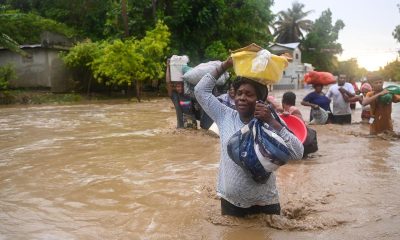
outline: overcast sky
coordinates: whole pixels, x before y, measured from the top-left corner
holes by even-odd
[[[339,18],[345,23],[345,28],[339,32],[339,38],[338,42],[342,44],[343,52],[339,57],[339,60],[346,60],[350,58],[357,58],[359,65],[370,70],[376,70],[380,67],[384,66],[389,62],[395,60],[399,53],[400,48],[400,44],[393,38],[392,33],[396,26],[400,24],[400,13],[396,4],[400,4],[400,0],[305,0],[299,0],[298,2],[305,4],[304,11],[312,10],[315,11],[308,16],[311,21],[321,16],[322,11],[331,8],[333,23]],[[291,8],[293,0],[275,0],[275,5],[271,8],[274,13]]]

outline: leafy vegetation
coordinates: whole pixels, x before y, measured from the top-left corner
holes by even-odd
[[[16,74],[12,64],[7,64],[3,66],[0,66],[0,91],[2,90],[6,90],[8,87],[9,81],[15,78],[16,76]]]
[[[313,64],[317,70],[322,71],[334,72],[337,67],[338,63],[337,59],[335,55],[342,52],[341,44],[337,42],[339,35],[339,31],[343,29],[345,25],[342,20],[338,20],[332,25],[332,12],[328,9],[323,11],[321,15],[315,22],[312,29],[308,34],[302,43],[303,55],[304,62],[308,62]]]
[[[0,14],[0,33],[13,38],[7,41],[22,44],[35,44],[40,43],[40,36],[43,31],[49,31],[53,32],[60,33],[68,37],[73,37],[75,34],[74,30],[68,27],[64,24],[60,23],[50,19],[47,19],[33,13],[21,13],[17,11],[7,11]],[[2,44],[3,48],[4,47],[8,46]]]
[[[396,60],[386,65],[381,71],[384,77],[388,80],[400,82],[400,61]]]
[[[364,68],[360,68],[358,65],[357,59],[353,58],[348,60],[338,62],[338,64],[337,68],[334,73],[337,75],[342,74],[344,74],[351,79],[353,78],[355,79],[359,79],[367,74],[369,72]]]
[[[170,39],[170,33],[168,28],[163,22],[159,21],[154,29],[146,32],[145,38],[139,39],[131,38],[123,40],[118,39],[110,41],[96,42],[97,43],[87,42],[81,43],[72,48],[69,53],[64,55],[63,58],[66,64],[73,69],[87,80],[88,84],[87,90],[90,91],[90,81],[92,76],[99,82],[109,85],[125,85],[132,86],[136,80],[137,96],[140,101],[140,86],[142,82],[163,78],[165,66],[164,59],[168,50]]]
[[[77,40],[76,45],[67,53],[62,55],[63,61],[72,69],[77,83],[76,90],[89,93],[98,89],[136,87],[139,99],[141,86],[156,81],[161,85],[164,74],[166,57],[174,54],[181,55],[188,55],[193,65],[209,60],[221,60],[226,58],[231,50],[237,49],[253,42],[266,47],[274,40],[281,43],[301,41],[303,61],[313,64],[317,70],[348,73],[357,76],[362,75],[366,69],[360,69],[355,58],[340,63],[335,56],[343,50],[338,41],[339,31],[345,26],[341,20],[332,21],[332,13],[328,8],[314,23],[306,18],[311,11],[305,11],[306,5],[295,1],[291,8],[280,12],[275,16],[271,11],[274,0],[234,0],[230,1],[218,0],[59,0],[3,0],[0,4],[0,46],[22,53],[17,44],[39,43],[41,33],[45,30],[62,34]],[[400,41],[400,27],[396,27],[393,36]],[[389,69],[398,69],[391,65],[387,71],[388,76],[394,76]],[[274,33],[269,32],[272,25],[275,29]]]

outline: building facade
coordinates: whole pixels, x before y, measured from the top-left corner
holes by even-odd
[[[312,64],[302,63],[301,56],[301,51],[299,48],[299,42],[294,43],[285,43],[287,44],[275,43],[269,47],[273,54],[279,55],[287,53],[291,55],[293,59],[288,65],[283,74],[282,79],[278,83],[273,85],[273,89],[295,89],[302,88],[303,84],[304,74],[308,72],[313,70]]]
[[[39,88],[48,89],[53,92],[65,92],[70,91],[73,85],[73,81],[69,70],[68,70],[59,56],[60,52],[68,50],[67,44],[60,44],[60,36],[55,34],[48,33],[44,33],[41,38],[42,40],[40,44],[22,45],[19,47],[26,52],[26,57],[4,48],[0,48],[0,66],[11,64],[16,72],[17,77],[9,82],[9,88]],[[56,38],[56,41],[51,40]]]

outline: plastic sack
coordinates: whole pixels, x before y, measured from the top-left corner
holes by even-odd
[[[228,141],[227,150],[229,157],[239,166],[245,171],[248,172],[257,183],[264,183],[268,181],[270,174],[281,166],[286,164],[291,159],[297,158],[292,156],[288,146],[284,140],[278,135],[274,131],[268,124],[257,119],[253,119],[246,125],[232,136]],[[281,119],[275,113],[274,117],[285,127],[286,127]]]
[[[313,119],[310,123],[310,124],[321,125],[326,124],[327,121],[329,116],[329,112],[325,110],[320,107],[317,109],[311,109],[311,115]]]
[[[272,131],[268,128],[263,128],[263,123],[255,118],[231,137],[228,143],[228,154],[234,162],[247,172],[249,172],[254,180],[259,183],[266,183],[271,173],[283,165],[286,164],[290,157],[290,154],[284,141],[280,138],[272,135]]]
[[[186,72],[183,76],[183,80],[193,85],[196,85],[201,79],[204,76],[208,73],[211,73],[215,68],[220,66],[222,62],[220,61],[211,61],[206,63],[202,63],[191,69]],[[217,80],[216,84],[220,86],[224,85],[227,79],[229,79],[229,74],[230,73],[226,72]]]
[[[284,69],[288,66],[288,62],[287,58],[271,54],[266,50],[253,43],[247,47],[236,50],[232,52],[231,56],[233,60],[233,65],[236,75],[246,77],[256,81],[264,85],[274,84],[278,82],[282,77]]]
[[[316,84],[327,85],[335,83],[336,81],[334,77],[331,73],[327,72],[323,72],[311,71],[304,75],[304,82],[308,84]]]
[[[388,86],[385,89],[389,91],[390,92],[384,95],[379,97],[379,101],[383,102],[381,103],[389,104],[393,101],[394,95],[400,95],[400,88],[399,86],[392,85]]]
[[[271,57],[271,53],[268,51],[264,49],[257,52],[256,56],[253,60],[252,62],[252,66],[251,71],[254,72],[261,72],[265,70],[269,61],[269,60]]]

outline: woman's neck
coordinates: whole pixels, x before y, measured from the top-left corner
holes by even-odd
[[[240,119],[244,124],[248,124],[253,118],[253,114],[252,116],[244,116],[240,117]]]

